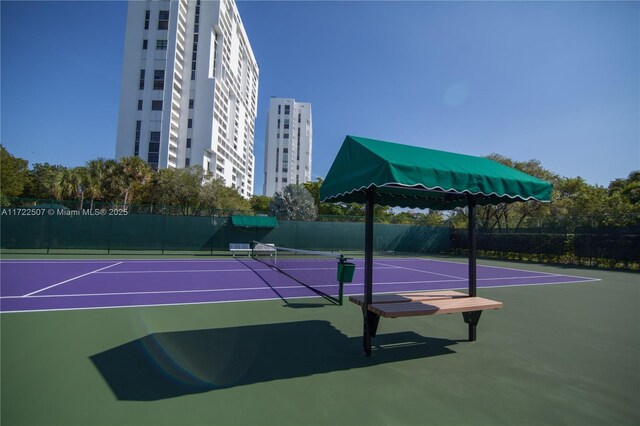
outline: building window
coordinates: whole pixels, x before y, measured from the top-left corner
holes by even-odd
[[[134,156],[138,156],[139,154],[140,135],[141,133],[141,121],[136,121],[135,143],[134,148]]]
[[[142,110],[143,108],[143,100],[138,100],[137,110],[138,108],[138,110]]]
[[[152,110],[155,111],[162,111],[163,107],[163,101],[152,100]]]
[[[187,138],[186,142],[186,146],[187,148],[191,148],[191,144],[192,140],[191,138]]]
[[[150,139],[148,153],[147,161],[152,169],[157,170],[158,166],[159,159],[160,137],[160,132],[150,132]]]
[[[148,44],[148,40],[144,39],[146,40],[143,40],[143,50],[147,50]]]
[[[284,112],[285,115],[289,115],[290,113],[290,105],[285,105]]]
[[[277,129],[280,129],[281,121],[280,119],[277,119]]]
[[[164,10],[166,11],[159,11],[159,14],[158,29],[163,30],[164,30],[168,29],[169,11]]]
[[[164,70],[155,70],[154,75],[154,84],[153,89],[156,90],[163,90],[164,88]]]
[[[289,133],[284,133],[283,135],[283,139],[289,139]]]
[[[189,167],[190,165],[190,158],[186,158],[185,161],[185,167]]]
[[[189,109],[193,109],[194,107],[194,99],[190,99],[189,102]]]
[[[139,90],[143,90],[144,89],[145,71],[143,68],[140,72],[139,86]]]
[[[301,123],[301,115],[299,112],[298,117],[298,123]]]
[[[288,178],[287,177],[283,177],[282,179],[282,183],[286,183],[288,182]]]
[[[192,119],[188,119],[188,128],[192,128]]]
[[[145,30],[149,29],[150,11],[148,10],[146,10],[145,15],[145,19],[144,28]]]
[[[278,105],[278,114],[281,114],[281,105]]]
[[[288,119],[284,119],[284,129],[289,129],[290,127],[290,120]]]
[[[167,48],[167,40],[157,40],[156,43],[156,49],[159,50],[166,50]]]
[[[288,148],[283,148],[282,163],[282,172],[287,173],[288,171],[289,156],[288,155]],[[285,181],[283,178],[283,182]]]
[[[276,148],[276,167],[275,171],[277,174],[279,167],[279,148]],[[276,180],[277,182],[277,177]]]

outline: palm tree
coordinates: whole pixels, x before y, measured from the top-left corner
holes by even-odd
[[[103,193],[110,203],[117,204],[117,201],[124,192],[124,184],[120,166],[115,160],[109,159],[104,162],[103,191]]]
[[[88,162],[86,167],[87,171],[87,178],[85,190],[91,197],[90,209],[93,210],[95,200],[104,196],[103,184],[106,168],[104,158],[97,158],[99,159],[92,160]]]
[[[83,208],[84,196],[84,188],[87,180],[86,175],[87,175],[85,167],[77,167],[70,169],[62,169],[59,174],[59,181],[60,193],[62,198],[78,198],[79,202],[79,208]]]
[[[64,192],[63,184],[64,178],[64,174],[66,169],[61,166],[53,166],[45,171],[42,184],[43,184],[46,195],[52,197],[56,200],[62,200]]]
[[[128,202],[132,196],[133,189],[134,187],[144,185],[151,175],[151,170],[147,163],[143,161],[140,157],[133,156],[131,157],[125,157],[120,160],[120,168],[124,193],[123,208],[126,208]]]

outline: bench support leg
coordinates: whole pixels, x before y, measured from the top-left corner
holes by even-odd
[[[363,350],[365,355],[370,357],[371,353],[372,340],[376,335],[378,326],[380,318],[380,316],[370,311],[365,307],[363,307],[364,326],[363,335]]]
[[[474,311],[472,312],[464,312],[462,313],[465,324],[466,322],[469,326],[469,341],[476,341],[476,327],[479,321],[482,311]]]

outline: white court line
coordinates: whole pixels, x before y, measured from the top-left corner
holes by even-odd
[[[177,306],[228,303],[255,302],[265,301],[282,300],[280,297],[273,297],[269,298],[261,298],[234,300],[208,301],[169,303],[161,303],[141,305],[122,305],[106,306],[86,307],[64,308],[42,309],[3,311],[0,314],[40,312],[55,311],[97,310],[102,309],[137,308],[147,308]],[[523,284],[514,285],[492,286],[482,288],[492,288],[513,287],[546,285],[579,283],[597,281],[603,281],[600,279],[587,279],[587,281],[557,282],[553,283],[545,283]],[[295,296],[293,297],[287,297],[287,300],[298,299],[307,299],[317,297],[315,296]],[[394,294],[394,291],[386,292],[374,292],[374,294]],[[441,289],[432,289],[433,291],[450,290],[448,287]],[[345,297],[350,295],[345,292]],[[43,296],[35,296],[38,297],[45,297]]]
[[[480,267],[509,270],[521,272],[527,272],[543,274],[551,276],[564,276],[588,280],[595,280],[599,281],[601,279],[596,279],[589,277],[578,276],[574,275],[560,274],[556,274],[537,271],[533,271],[525,269],[510,268],[508,267],[496,266],[481,264],[476,265]],[[452,263],[458,265],[462,265],[466,266],[468,263],[460,262],[443,260],[426,258],[405,258],[396,260],[417,260],[433,262],[446,263]]]
[[[96,272],[96,274],[128,274],[151,273],[188,273],[195,272],[193,273],[202,272],[241,272],[245,273],[254,271],[246,269],[199,269],[195,270],[144,270],[116,271],[112,271]]]
[[[100,271],[120,264],[124,262],[119,262],[87,273],[86,273],[69,279],[52,285],[42,289],[37,290],[31,293],[21,296],[19,297],[28,297],[40,292],[44,291],[62,284],[81,278],[88,275],[93,274]]]
[[[193,260],[187,259],[183,260],[177,259],[165,259],[167,260],[159,259],[90,259],[82,260],[79,259],[75,260],[0,260],[0,264],[10,263],[13,264],[48,264],[85,263],[106,263],[116,261],[131,263],[205,263],[209,262],[220,263],[237,263],[237,260],[215,259],[209,259]]]
[[[0,314],[21,313],[43,312],[56,311],[67,311],[90,310],[112,309],[127,308],[144,308],[167,307],[175,306],[196,305],[210,304],[229,303],[254,302],[281,300],[283,299],[280,297],[270,297],[266,298],[244,299],[212,301],[185,302],[173,303],[157,303],[153,304],[125,305],[104,306],[86,307],[64,308],[39,309],[4,311],[0,311]],[[299,296],[287,297],[287,300],[298,299],[318,298],[321,296],[313,296],[308,295],[304,296]]]
[[[374,262],[374,263],[385,266],[401,269],[409,270],[418,272],[425,273],[442,276],[450,278],[453,278],[461,280],[467,280],[467,278],[461,277],[445,274],[427,271],[418,269],[403,267],[404,266],[391,265],[379,262]]]
[[[170,294],[193,293],[200,293],[234,291],[247,291],[277,289],[281,290],[295,288],[298,286],[278,286],[276,287],[259,287],[237,288],[233,287],[216,289],[171,290],[155,291],[122,292],[102,293],[83,293],[43,295],[31,296],[34,298],[79,297],[88,296],[86,297],[125,295],[139,295]],[[375,282],[374,285],[393,285],[416,284],[427,284],[457,282],[467,282],[466,278],[459,279],[419,281],[404,281],[382,282]],[[523,277],[482,278],[477,281],[485,281],[519,279],[540,278],[548,278],[546,274],[545,276]],[[516,284],[500,286],[486,286],[482,288],[528,285],[558,284],[562,282],[556,283],[544,283],[522,284]],[[335,288],[337,284],[326,284],[324,285],[315,285],[314,288],[322,288],[326,287]],[[345,288],[364,285],[363,281],[358,283],[347,283]],[[26,296],[2,296],[0,299],[18,299]],[[592,281],[600,281],[600,279],[592,279]],[[574,281],[577,282],[589,282],[587,281]]]
[[[116,292],[106,293],[78,293],[57,295],[53,294],[32,296],[32,298],[55,298],[78,297],[122,296],[129,295],[146,295],[169,294],[198,293],[224,292],[233,291],[249,291],[279,289],[293,289],[300,288],[296,286],[265,287],[233,288],[209,289],[177,290],[149,291]],[[5,296],[0,298],[1,299],[11,299],[22,298],[25,296]],[[316,287],[335,287],[336,285],[331,286],[327,285],[315,286]]]

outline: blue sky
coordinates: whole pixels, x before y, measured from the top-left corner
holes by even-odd
[[[581,176],[591,183],[603,185],[640,167],[640,2],[298,2],[238,1],[238,7],[260,68],[259,100],[255,147],[257,173],[253,192],[261,194],[263,174],[264,126],[270,96],[289,97],[312,103],[314,124],[313,177],[324,177],[345,135],[350,134],[475,155],[485,155],[495,152],[518,160],[539,159],[543,166],[565,177]],[[97,157],[114,157],[126,10],[126,2],[67,2],[1,1],[1,142],[10,152],[30,161],[76,166]]]

